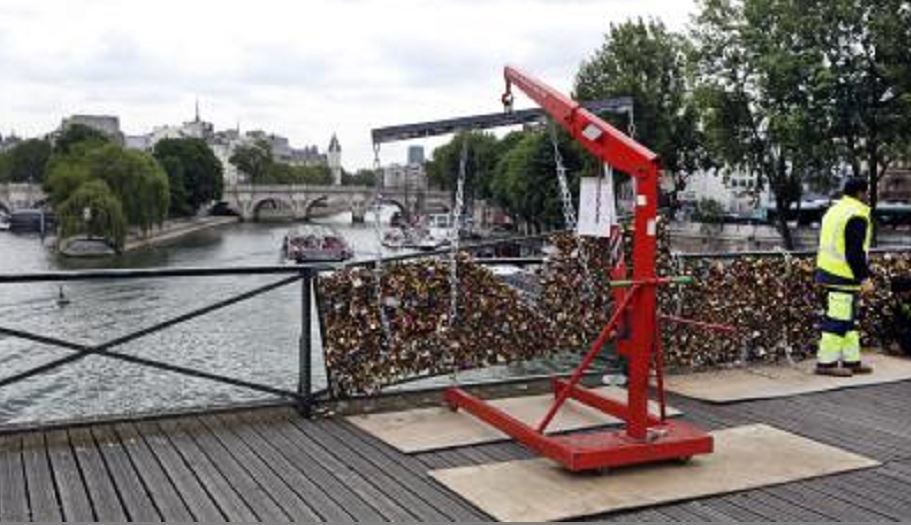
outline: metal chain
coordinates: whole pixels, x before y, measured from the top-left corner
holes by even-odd
[[[379,143],[373,143],[374,157],[374,172],[376,177],[373,196],[374,216],[373,224],[377,249],[374,267],[374,285],[377,304],[379,311],[381,323],[387,347],[391,341],[390,323],[385,308],[382,290],[382,279],[384,271],[382,257],[383,257],[381,223],[380,212],[381,208],[380,203],[380,190],[382,183],[381,165],[379,155],[380,147]]]
[[[629,118],[628,125],[628,133],[629,137],[635,139],[636,133],[636,128],[634,118],[634,106],[631,105],[628,111]]]
[[[566,176],[566,169],[558,144],[555,124],[551,120],[550,127],[550,137],[554,154],[554,158],[558,180],[566,229],[573,232],[575,242],[579,260],[582,267],[584,280],[585,292],[589,298],[593,296],[594,290],[589,263],[588,255],[583,245],[581,236],[575,231],[577,226],[577,218]]]
[[[460,234],[463,224],[464,190],[466,175],[466,168],[468,152],[468,135],[463,135],[462,145],[454,205],[452,215],[452,221],[450,233],[450,273],[449,277],[450,291],[450,306],[449,325],[452,326],[458,313],[458,293],[459,289],[458,272],[458,254],[460,246]]]

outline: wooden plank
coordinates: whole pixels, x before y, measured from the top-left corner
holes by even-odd
[[[876,373],[867,375],[857,375],[847,378],[837,378],[815,375],[811,368],[816,365],[812,359],[799,363],[794,367],[775,365],[761,366],[748,369],[735,369],[668,376],[665,387],[670,391],[693,398],[715,403],[728,403],[738,401],[787,397],[819,392],[909,380],[911,376],[911,360],[874,353],[866,353],[864,359],[876,368]]]
[[[853,498],[822,484],[820,479],[788,485],[789,491],[779,491],[775,494],[782,498],[794,501],[799,499],[825,515],[837,517],[838,520],[856,522],[893,520],[898,519],[877,509],[868,507]]]
[[[283,420],[284,424],[275,425],[286,437],[340,481],[349,487],[357,496],[379,512],[388,520],[395,521],[412,521],[416,518],[402,505],[375,486],[359,472],[344,462],[339,460],[322,445],[312,438],[308,432],[294,424],[294,420],[301,418],[296,413],[286,412]]]
[[[56,430],[46,433],[46,440],[51,466],[63,511],[64,520],[85,522],[95,520],[90,501],[77,463],[70,444],[66,430]]]
[[[167,478],[172,482],[177,493],[195,519],[199,521],[223,521],[226,517],[210,497],[168,437],[154,424],[146,422],[135,424],[119,424],[115,427],[119,435],[123,438],[138,436],[142,441],[137,440],[137,450],[141,450],[143,442],[153,455],[155,460],[143,456],[138,464],[144,465],[148,464],[159,463]],[[171,497],[165,496],[161,501],[167,501]]]
[[[326,422],[326,429],[377,466],[405,484],[412,490],[456,521],[478,521],[487,517],[438,486],[430,477],[422,463],[411,456],[400,453],[379,440],[343,422]]]
[[[214,416],[199,417],[200,422],[207,427],[211,433],[249,475],[256,484],[276,502],[292,521],[320,521],[320,516],[265,463],[228,427]]]
[[[25,488],[26,484],[23,467],[22,452],[22,436],[12,435],[10,436],[0,436],[0,520],[5,521],[28,521],[30,517],[28,503],[28,499]]]
[[[322,520],[333,522],[350,521],[353,517],[346,512],[344,507],[335,501],[276,449],[274,445],[265,440],[248,424],[239,419],[236,414],[223,414],[218,416],[236,434],[265,462],[305,501],[317,512]]]
[[[351,423],[365,431],[376,436],[402,452],[411,453],[511,440],[508,435],[464,411],[454,411],[447,407],[439,406],[428,408],[419,408],[395,412],[356,415],[345,418]],[[620,425],[622,420],[574,400],[568,400],[554,418],[549,427],[549,434]],[[514,418],[534,427],[545,415],[553,402],[553,393],[495,399],[490,401],[490,405],[502,410]],[[610,399],[625,403],[628,395],[626,389],[602,386],[591,390]],[[657,414],[659,410],[657,403],[649,401],[649,409],[652,414]],[[676,416],[680,414],[678,409],[668,406],[667,411],[668,416]]]
[[[193,438],[188,435],[179,428],[174,420],[157,422],[159,430],[171,443],[219,509],[228,521],[256,521],[257,517],[240,496],[224,478],[221,473],[201,450]],[[149,437],[145,435],[148,442]]]
[[[169,478],[142,437],[131,424],[120,424],[109,428],[109,432],[116,432],[127,455],[141,481],[162,517],[166,521],[191,521],[195,518],[186,506]],[[213,512],[210,516],[217,519],[222,515],[212,506]]]
[[[23,459],[32,521],[55,522],[62,521],[63,517],[56,496],[56,490],[52,476],[43,432],[31,432],[23,436]]]
[[[889,519],[881,514],[873,513],[865,509],[857,507],[846,501],[812,489],[813,481],[809,481],[764,489],[764,491],[771,494],[780,499],[821,514],[826,517],[824,521],[881,521]]]
[[[111,478],[90,431],[84,427],[79,428],[71,428],[68,432],[75,455],[83,476],[96,517],[100,521],[126,521],[126,515]]]
[[[688,466],[660,465],[620,470],[609,476],[588,476],[569,473],[545,460],[537,459],[459,468],[432,472],[434,477],[494,517],[502,520],[537,521],[568,518],[731,492],[876,466],[878,462],[763,425],[753,425],[714,432],[715,450],[713,454],[696,458]]]
[[[284,427],[291,427],[290,423],[283,418],[263,418],[261,413],[244,413],[240,417],[266,441],[273,445],[280,453],[300,471],[306,474],[315,484],[321,488],[336,502],[342,506],[356,521],[384,521],[383,515],[366,502],[346,484],[337,479],[330,471],[299,447],[296,441],[296,435],[292,432],[289,438]]]
[[[91,433],[95,440],[102,457],[107,466],[114,484],[121,499],[129,521],[156,522],[162,519],[151,498],[142,483],[140,475],[134,468],[119,438],[109,426],[104,425],[91,428]]]
[[[176,421],[177,426],[194,438],[198,446],[208,457],[212,463],[221,473],[224,478],[257,516],[261,521],[286,521],[290,518],[267,491],[263,489],[223,445],[201,424],[197,418],[181,418]]]
[[[729,502],[742,508],[760,514],[763,521],[778,521],[791,522],[816,521],[825,517],[818,514],[809,512],[805,509],[787,501],[778,499],[759,490],[753,490],[747,492],[731,495],[726,498]]]
[[[331,454],[364,477],[375,487],[397,503],[405,508],[416,518],[420,521],[446,521],[450,518],[428,503],[406,487],[403,479],[398,476],[393,477],[384,469],[379,468],[335,435],[331,435],[323,430],[326,422],[311,422],[299,419],[293,422],[313,440],[322,446]],[[411,484],[412,490],[415,484]]]

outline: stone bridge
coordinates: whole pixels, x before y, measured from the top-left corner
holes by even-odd
[[[368,208],[374,203],[374,188],[366,186],[267,185],[257,185],[241,184],[225,189],[222,199],[246,220],[257,220],[267,218],[280,218],[302,220],[323,212],[335,212],[351,211],[353,220],[357,222],[363,221]],[[420,213],[449,212],[451,195],[448,191],[434,191],[399,188],[383,188],[378,203],[395,205],[405,213]]]
[[[39,207],[45,204],[47,200],[47,196],[39,184],[17,183],[8,183],[6,184],[0,184],[0,211],[8,213],[20,209]]]

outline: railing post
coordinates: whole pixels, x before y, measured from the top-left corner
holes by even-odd
[[[298,411],[305,417],[309,418],[311,414],[312,402],[311,366],[312,352],[311,306],[313,274],[310,268],[303,268],[302,273],[301,318],[301,334],[299,344],[299,369],[298,392],[302,397],[297,404]]]

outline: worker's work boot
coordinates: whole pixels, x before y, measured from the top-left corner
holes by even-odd
[[[815,374],[837,377],[850,377],[854,374],[851,369],[838,366],[838,363],[825,364],[817,363],[815,370]]]
[[[843,364],[844,368],[850,370],[854,374],[871,374],[873,370],[872,366],[865,364],[860,361],[855,362],[844,362]]]

